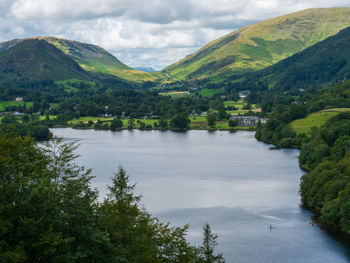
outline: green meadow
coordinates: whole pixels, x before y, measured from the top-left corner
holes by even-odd
[[[350,111],[350,108],[336,108],[332,109],[324,110],[322,111],[309,114],[306,118],[296,120],[291,123],[291,125],[295,132],[299,134],[304,133],[308,134],[311,130],[312,127],[319,127],[325,124],[327,120],[341,112],[345,112]]]
[[[178,98],[185,97],[190,95],[188,91],[172,91],[170,92],[163,92],[159,93],[159,95],[164,96],[171,96],[173,98]]]
[[[24,104],[25,103],[27,107],[31,107],[33,103],[34,102],[30,102],[16,101],[2,101],[4,102],[0,102],[0,112],[3,111],[5,111],[5,108],[11,106],[20,106]]]

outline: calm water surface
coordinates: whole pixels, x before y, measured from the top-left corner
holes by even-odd
[[[121,164],[126,169],[132,182],[137,182],[136,192],[143,195],[142,200],[148,211],[164,221],[170,221],[175,227],[190,223],[189,241],[194,244],[201,244],[201,228],[206,221],[219,236],[218,251],[223,252],[226,262],[301,262],[305,263],[340,262],[350,262],[350,242],[348,238],[335,233],[330,233],[310,224],[312,214],[300,208],[300,197],[298,193],[300,176],[304,173],[298,167],[298,150],[269,150],[269,146],[255,140],[253,132],[223,132],[191,131],[184,133],[149,131],[125,131],[119,132],[84,130],[76,130],[66,128],[52,130],[55,135],[63,137],[67,140],[80,140],[81,145],[77,152],[81,155],[77,163],[93,169],[93,186],[99,189],[101,197],[106,196],[106,185],[111,183],[111,177]],[[273,227],[272,231],[268,229],[270,223]]]

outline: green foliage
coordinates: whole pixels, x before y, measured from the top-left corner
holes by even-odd
[[[229,120],[229,123],[228,121],[229,127],[231,127],[232,128],[237,126],[238,124],[238,120],[236,119],[234,120]]]
[[[5,133],[12,132],[17,134],[23,137],[28,135],[34,138],[39,141],[44,141],[50,139],[52,135],[47,124],[45,122],[47,121],[41,121],[31,115],[31,119],[26,115],[23,117],[22,122],[19,122],[18,119],[11,115],[5,115],[1,121],[0,130]]]
[[[184,238],[185,233],[188,227],[180,228],[169,228],[168,224],[160,223],[157,219],[153,218],[139,205],[140,197],[133,194],[135,185],[129,185],[129,178],[124,169],[120,167],[118,172],[112,179],[113,185],[108,187],[110,192],[107,199],[101,205],[99,209],[100,218],[99,219],[100,224],[109,235],[111,242],[119,248],[119,254],[129,262],[191,262],[196,256],[196,250],[188,244]],[[188,261],[181,261],[186,258]]]
[[[163,119],[159,120],[159,127],[162,129],[167,129],[168,127],[168,121]]]
[[[113,177],[108,196],[102,203],[98,203],[98,196],[96,191],[91,189],[91,180],[90,171],[79,166],[73,161],[78,157],[74,152],[77,146],[75,143],[62,143],[62,139],[55,139],[44,147],[38,147],[33,140],[28,137],[23,138],[11,133],[0,135],[0,261],[13,263],[28,262],[97,262],[116,263],[133,262],[158,263],[199,262],[199,249],[190,245],[185,239],[188,226],[173,228],[152,217],[140,204],[140,196],[134,196],[135,185],[129,184],[129,177],[124,169],[120,167],[118,172]],[[208,244],[210,248],[215,244],[216,236],[209,233]]]
[[[200,248],[200,259],[196,262],[201,263],[225,263],[222,254],[214,255],[214,251],[216,246],[217,246],[217,241],[215,240],[219,237],[217,235],[212,233],[209,224],[206,223],[203,228],[203,240],[202,245]]]
[[[180,112],[182,113],[178,113],[174,118],[172,118],[169,124],[170,128],[175,129],[184,130],[188,128],[189,126],[190,121],[187,114],[184,112]]]
[[[135,123],[134,119],[131,118],[128,120],[127,129],[130,130],[134,129],[135,124],[134,121]]]
[[[217,114],[214,112],[209,112],[207,116],[207,120],[209,127],[214,128],[216,126]]]
[[[111,121],[110,128],[113,132],[114,131],[121,129],[123,127],[123,123],[122,120],[118,119],[119,118],[115,118]]]

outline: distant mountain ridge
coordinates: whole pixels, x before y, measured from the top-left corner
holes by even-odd
[[[259,70],[268,67],[309,47],[337,33],[342,29],[350,26],[350,8],[338,8],[309,9],[260,22],[240,29],[209,43],[193,54],[188,56],[164,69],[163,72],[177,79],[200,79],[210,77],[215,82],[219,82],[229,76]]]
[[[132,67],[136,70],[137,70],[145,72],[156,72],[156,70],[154,68],[150,67]]]

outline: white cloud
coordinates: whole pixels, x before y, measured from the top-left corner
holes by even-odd
[[[160,69],[193,52],[208,42],[234,30],[257,21],[312,7],[350,6],[349,0],[247,0],[243,1],[231,0],[141,0],[37,0],[0,0],[0,40],[5,40],[42,35],[58,36],[99,45],[110,51],[128,65],[145,66],[152,66]]]

